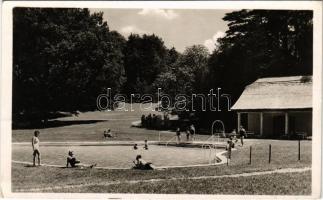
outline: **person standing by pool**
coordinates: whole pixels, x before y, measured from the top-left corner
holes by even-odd
[[[186,138],[188,142],[190,138],[190,131],[188,127],[186,130]]]
[[[233,142],[231,138],[229,138],[231,139],[227,141],[227,148],[226,146],[227,152],[227,157],[230,161],[231,158],[231,155],[233,146]]]
[[[193,124],[191,124],[189,128],[189,130],[191,135],[191,139],[194,140],[195,132],[195,128]]]
[[[179,126],[176,131],[177,140],[177,144],[179,144],[181,140],[181,134]]]
[[[241,141],[241,145],[243,146],[244,145],[244,141],[243,141],[246,135],[246,131],[243,127],[241,124],[239,132]]]
[[[148,144],[147,139],[143,142],[145,142],[144,145],[144,149],[147,150],[148,150]]]
[[[39,137],[40,132],[38,130],[34,131],[34,135],[32,139],[33,156],[33,166],[37,166],[35,165],[36,155],[38,159],[38,166],[42,165],[41,164],[41,158],[40,158],[41,156],[39,147],[40,143],[40,141],[38,137]]]

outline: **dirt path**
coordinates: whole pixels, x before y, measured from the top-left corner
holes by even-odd
[[[293,173],[299,173],[309,171],[312,169],[310,167],[306,167],[304,168],[289,168],[279,169],[268,171],[256,172],[244,173],[236,174],[213,176],[200,176],[196,177],[178,178],[155,179],[142,180],[120,181],[115,181],[100,183],[92,183],[73,185],[58,186],[48,187],[34,188],[22,189],[16,189],[13,191],[18,192],[40,192],[56,190],[65,189],[69,189],[85,187],[93,186],[95,185],[106,186],[118,184],[127,184],[148,183],[176,180],[194,180],[207,179],[228,178],[244,177],[255,176],[272,174]]]

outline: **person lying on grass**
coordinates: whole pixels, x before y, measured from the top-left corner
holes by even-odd
[[[40,158],[41,156],[39,147],[40,141],[38,137],[40,133],[37,129],[35,132],[34,130],[34,135],[32,139],[33,156],[33,166],[37,166],[35,165],[36,155],[38,159],[38,166],[42,165],[41,164],[41,158]]]
[[[82,163],[78,160],[76,158],[74,155],[73,151],[69,151],[68,154],[66,168],[70,167],[69,166],[69,165],[73,168],[78,167],[82,167],[80,168],[87,167],[92,168],[97,165],[95,164],[87,166],[79,164]]]
[[[141,155],[138,155],[137,154],[136,159],[137,160],[133,161],[135,165],[133,168],[135,169],[148,170],[152,170],[156,167],[151,164],[153,163],[147,162],[143,160]]]

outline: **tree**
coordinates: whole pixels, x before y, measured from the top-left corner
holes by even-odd
[[[125,84],[125,94],[142,93],[152,93],[152,84],[160,73],[166,70],[166,64],[167,50],[162,39],[153,34],[154,35],[148,35],[144,34],[142,37],[135,34],[131,34],[128,39],[124,52],[125,69],[127,80]]]
[[[179,58],[176,64],[176,71],[179,78],[179,83],[180,87],[184,86],[185,93],[188,94],[202,92],[205,85],[205,77],[208,72],[207,64],[208,56],[208,50],[202,45],[194,45],[190,47],[187,47],[184,52]]]
[[[123,51],[125,40],[121,35],[115,32],[110,32],[107,23],[103,21],[102,13],[98,13],[90,14],[89,9],[76,9],[72,8],[68,9],[46,8],[15,8],[13,12],[13,34],[14,38],[13,45],[13,64],[14,68],[13,79],[13,110],[14,116],[18,116],[36,113],[40,118],[45,119],[49,117],[48,113],[59,111],[73,112],[77,110],[91,110],[96,109],[96,97],[110,87],[118,91],[123,81]]]
[[[223,19],[228,22],[228,28],[225,37],[219,39],[219,48],[214,51],[210,57],[208,64],[210,72],[207,79],[211,80],[210,87],[220,87],[231,95],[232,105],[237,100],[246,86],[260,77],[306,75],[312,74],[313,37],[312,39],[313,30],[312,23],[313,11],[287,10],[241,10],[228,13]],[[227,121],[230,126],[235,122],[232,122],[233,115],[214,113],[204,115],[208,118],[220,117]]]

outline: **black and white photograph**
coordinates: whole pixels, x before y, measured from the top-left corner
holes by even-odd
[[[72,2],[62,3],[18,2],[3,3],[2,33],[1,100],[1,155],[3,159],[1,166],[1,191],[5,197],[58,197],[71,198],[75,195],[85,195],[109,198],[223,198],[229,195],[233,198],[321,198],[321,148],[322,36],[322,1],[278,2],[199,2],[145,2]]]

